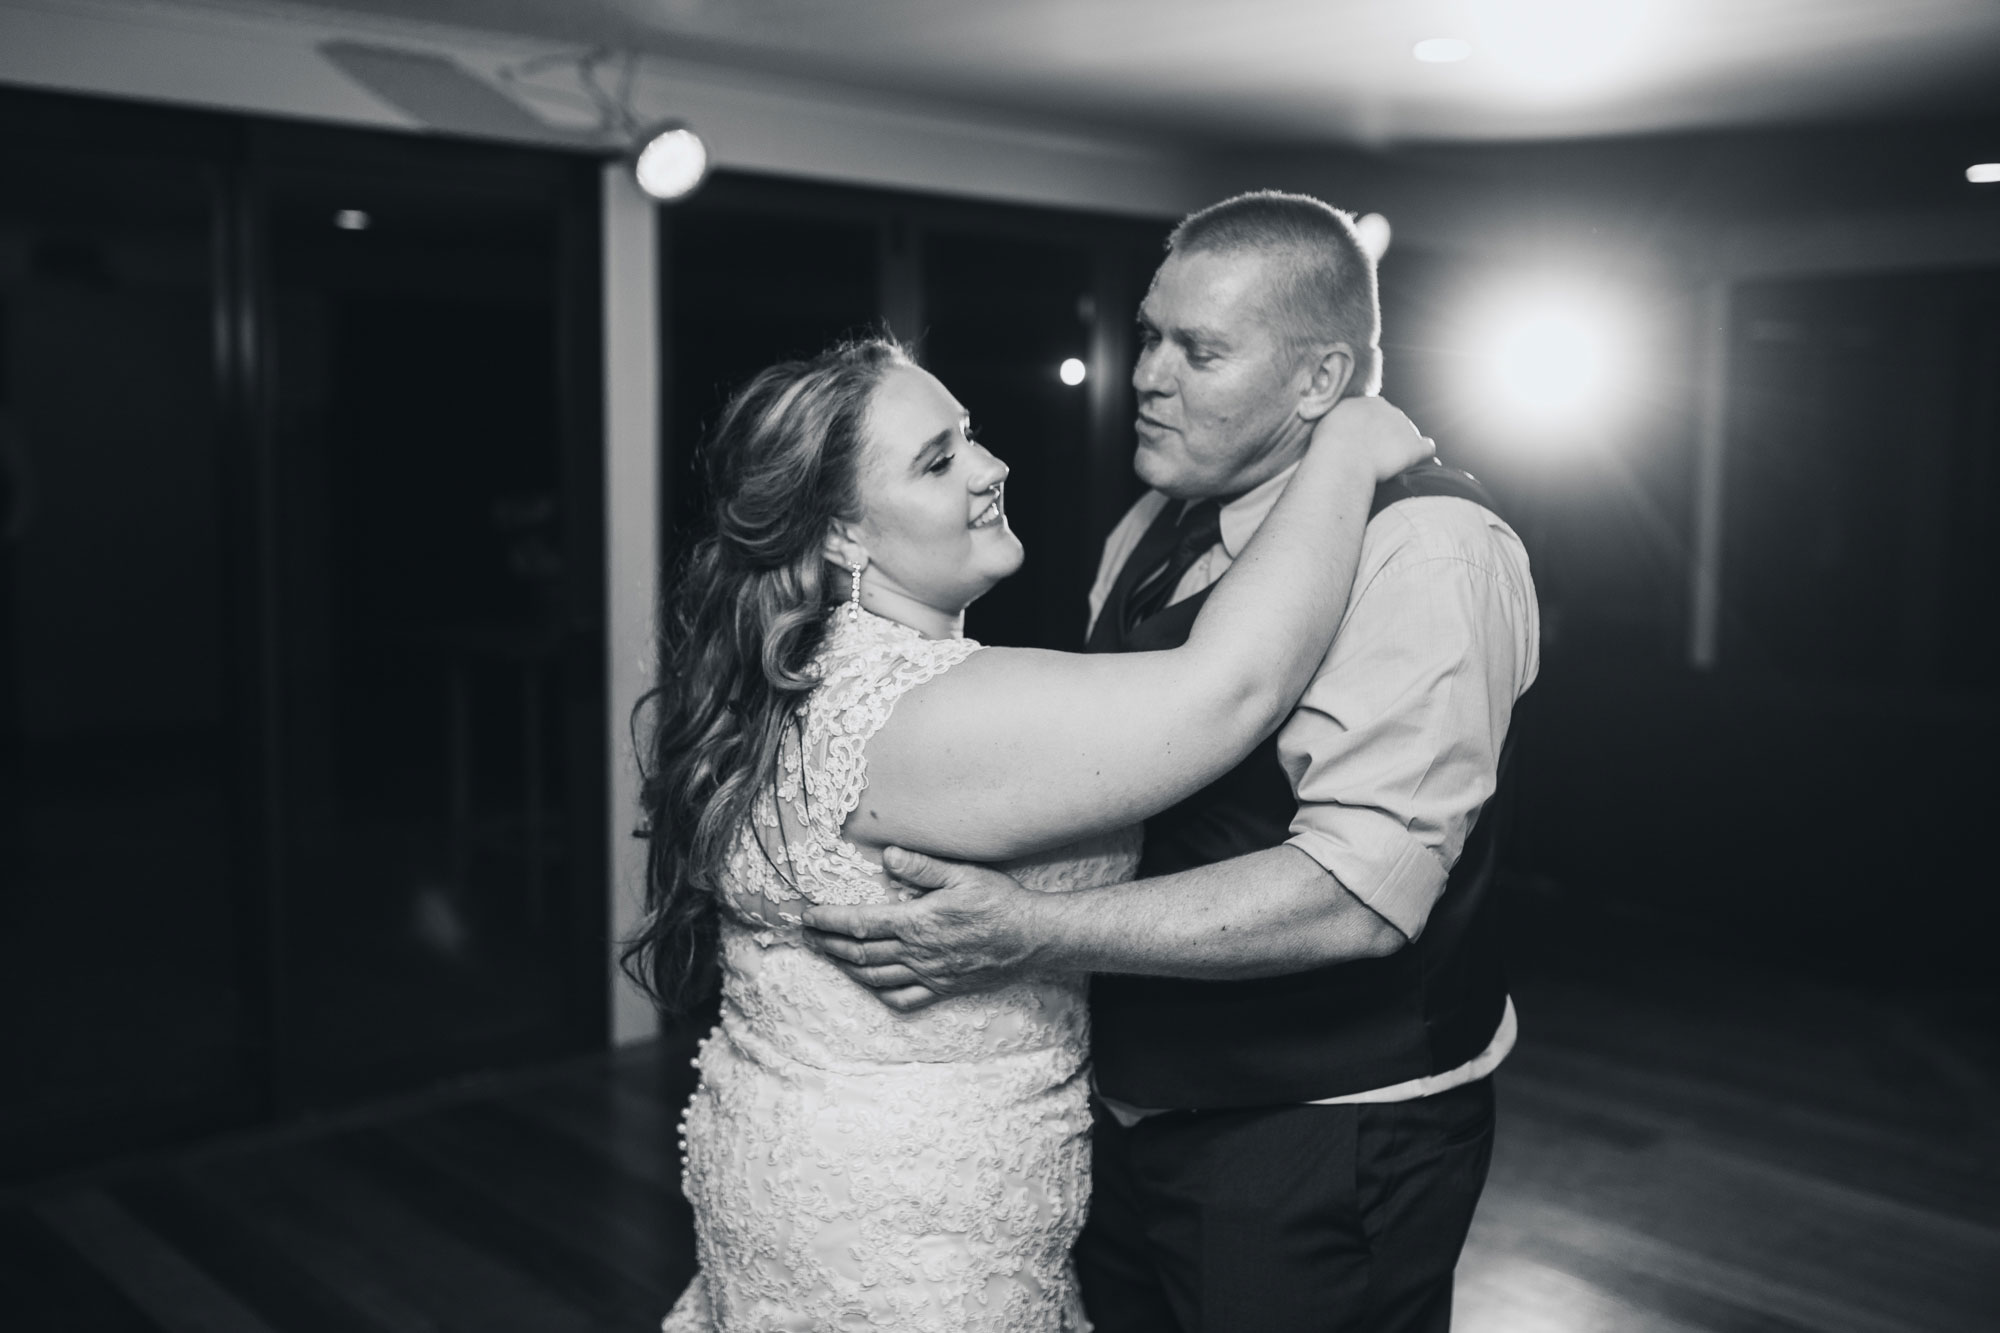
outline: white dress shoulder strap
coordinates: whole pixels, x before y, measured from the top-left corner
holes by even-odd
[[[898,698],[971,656],[981,645],[968,639],[930,640],[904,625],[862,610],[857,616],[844,607],[831,613],[827,639],[813,664],[820,683],[801,708],[782,745],[776,784],[757,798],[750,834],[760,846],[742,848],[747,857],[766,861],[765,873],[754,874],[754,889],[766,898],[802,898],[821,905],[878,901],[883,892],[879,870],[843,835],[846,822],[858,805],[868,780],[866,744],[887,721]]]

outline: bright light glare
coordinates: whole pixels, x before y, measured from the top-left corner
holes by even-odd
[[[1435,37],[1416,42],[1412,55],[1417,61],[1425,63],[1455,63],[1464,61],[1472,55],[1472,48],[1469,42],[1456,37]]]
[[[665,201],[677,200],[690,194],[700,185],[708,170],[708,154],[700,137],[684,126],[669,126],[661,129],[651,137],[637,155],[633,169],[639,187],[651,197]]]
[[[2000,162],[1978,164],[1968,167],[1966,171],[1966,179],[1972,183],[1993,183],[2000,182]]]
[[[1372,259],[1379,263],[1389,246],[1392,234],[1391,226],[1387,218],[1378,213],[1368,213],[1355,220],[1357,237],[1362,247]]]
[[[1558,96],[1605,84],[1625,74],[1642,48],[1652,0],[1477,0],[1475,11],[1480,49],[1507,78],[1529,93]]]
[[[1488,387],[1499,405],[1521,426],[1554,431],[1592,425],[1617,406],[1629,371],[1625,332],[1612,314],[1585,301],[1545,297],[1513,305],[1492,321],[1486,342]]]
[[[372,219],[367,212],[357,209],[343,209],[336,212],[334,218],[334,225],[341,230],[359,231],[367,229],[371,224]]]
[[[1077,358],[1064,359],[1059,368],[1059,377],[1065,385],[1074,386],[1082,384],[1087,376],[1087,368],[1085,362]]]

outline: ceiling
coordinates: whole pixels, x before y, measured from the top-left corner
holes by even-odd
[[[887,91],[1225,142],[1381,144],[1531,139],[2000,112],[2000,0],[296,0],[244,0],[243,8],[299,8],[436,23],[577,45],[604,45]],[[1420,63],[1412,52],[1421,39],[1461,38],[1472,54],[1458,63]]]

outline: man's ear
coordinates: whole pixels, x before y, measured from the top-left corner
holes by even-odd
[[[1301,392],[1298,407],[1299,416],[1308,422],[1317,422],[1344,397],[1355,373],[1356,359],[1351,346],[1343,341],[1315,349],[1306,383]]]

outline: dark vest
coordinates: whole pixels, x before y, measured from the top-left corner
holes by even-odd
[[[1512,739],[1502,752],[1500,784],[1477,820],[1420,937],[1394,954],[1274,978],[1224,982],[1100,974],[1091,984],[1092,1049],[1097,1087],[1104,1095],[1141,1107],[1198,1109],[1298,1103],[1372,1089],[1450,1070],[1484,1051],[1499,1026],[1506,1000],[1493,878]],[[1231,772],[1146,823],[1141,876],[1165,875],[1285,843],[1297,804],[1272,736]],[[1377,489],[1370,517],[1402,499],[1445,494],[1495,508],[1470,475],[1432,463],[1409,470]],[[1184,644],[1207,590],[1141,622],[1128,638],[1127,651],[1167,649]]]

